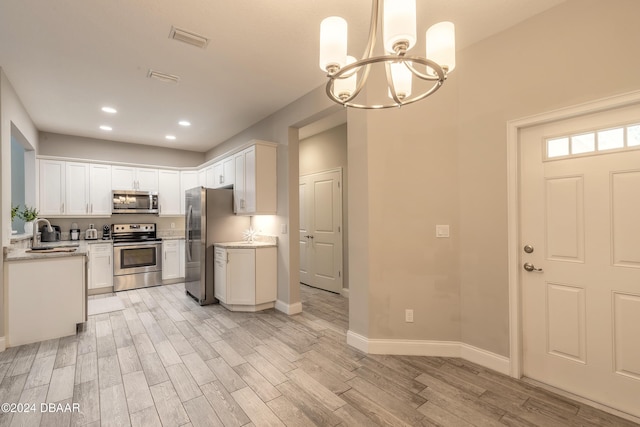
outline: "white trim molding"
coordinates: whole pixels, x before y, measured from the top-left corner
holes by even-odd
[[[341,296],[346,297],[344,298],[349,298],[349,288],[345,288],[343,287],[341,291]]]
[[[284,313],[288,315],[292,315],[301,313],[302,311],[302,304],[303,303],[299,302],[292,304],[288,304],[280,300],[277,300],[275,304],[275,309]]]
[[[543,113],[507,122],[507,179],[508,201],[508,266],[509,300],[509,325],[511,365],[508,374],[518,379],[523,376],[522,349],[522,317],[520,251],[520,241],[519,172],[519,137],[521,129],[576,117],[588,114],[640,103],[640,90],[627,93]]]
[[[369,339],[352,331],[347,331],[347,343],[352,346],[366,353],[371,354],[407,355],[416,356],[447,357],[458,357],[472,362],[482,366],[504,374],[509,374],[511,364],[509,358],[463,343],[455,341],[406,340],[382,339]]]

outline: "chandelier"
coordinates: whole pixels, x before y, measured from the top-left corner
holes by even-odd
[[[320,68],[327,73],[326,93],[333,101],[346,107],[365,109],[378,109],[398,107],[416,102],[425,98],[439,89],[455,66],[455,30],[452,22],[440,22],[429,28],[426,33],[426,52],[429,57],[408,55],[409,50],[416,44],[416,0],[386,0],[384,4],[378,0],[373,1],[368,41],[362,58],[358,60],[347,54],[347,22],[343,18],[335,16],[326,18],[321,22],[320,37]],[[386,101],[378,104],[366,104],[357,102],[358,95],[365,86],[373,65],[384,66],[387,88]],[[373,56],[380,16],[383,17],[383,38],[385,55]],[[416,94],[411,92],[416,89],[414,82],[420,83]]]

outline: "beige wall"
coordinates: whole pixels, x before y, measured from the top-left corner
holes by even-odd
[[[640,14],[640,2],[633,0],[572,0],[522,23],[515,27],[460,52],[457,72],[459,84],[458,150],[457,157],[460,194],[460,259],[462,334],[463,342],[503,355],[508,355],[507,205],[506,168],[506,121],[621,93],[640,89],[640,56],[631,52],[637,52],[640,33],[637,18]]]
[[[342,201],[343,207],[342,211],[343,265],[342,271],[343,287],[348,289],[349,277],[349,258],[348,201],[348,188],[347,135],[347,125],[343,124],[299,141],[299,162],[300,176],[341,168],[342,172]]]
[[[168,148],[118,142],[114,141],[51,133],[41,131],[38,155],[54,156],[103,161],[142,164],[157,166],[180,167],[195,167],[204,163],[204,153]]]

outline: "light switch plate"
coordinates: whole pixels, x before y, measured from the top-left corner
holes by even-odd
[[[446,238],[450,237],[449,226],[450,225],[436,225],[436,237],[439,238]]]

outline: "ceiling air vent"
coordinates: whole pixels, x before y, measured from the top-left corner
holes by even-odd
[[[155,79],[168,83],[178,83],[179,79],[180,79],[179,76],[163,73],[156,71],[150,69],[148,73],[147,77],[154,79]]]
[[[203,49],[209,44],[209,39],[203,36],[178,28],[172,26],[169,36],[169,38],[186,43],[199,48]]]

